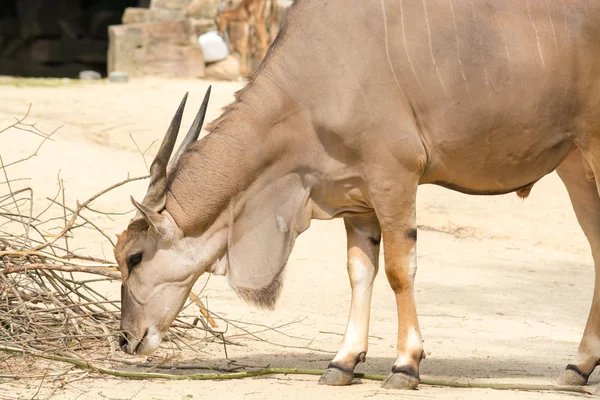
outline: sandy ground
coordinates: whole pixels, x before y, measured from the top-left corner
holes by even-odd
[[[575,219],[565,190],[555,173],[536,184],[529,199],[522,201],[515,194],[491,197],[467,196],[434,186],[421,187],[418,206],[419,248],[416,298],[427,358],[421,365],[421,376],[427,378],[502,382],[551,383],[576,353],[588,312],[593,286],[593,267],[587,243]],[[46,87],[0,80],[0,127],[8,125],[32,104],[30,120],[46,131],[64,125],[33,160],[11,171],[12,177],[30,177],[39,205],[57,190],[57,172],[64,179],[70,204],[128,176],[143,175],[146,168],[130,137],[130,133],[142,149],[161,137],[184,91],[191,91],[183,126],[188,127],[209,83],[204,81],[135,80],[123,85],[105,83],[53,85]],[[342,221],[317,221],[299,238],[289,261],[285,287],[276,312],[259,311],[240,302],[222,278],[211,278],[204,290],[213,309],[228,319],[270,325],[290,324],[280,329],[284,334],[269,332],[264,335],[271,343],[239,339],[244,346],[227,346],[228,357],[239,364],[278,367],[325,368],[341,341],[349,307],[350,290],[345,269],[345,238]],[[422,386],[416,391],[402,393],[380,389],[378,382],[364,381],[342,388],[317,386],[318,376],[280,376],[222,382],[206,381],[135,381],[94,376],[54,390],[53,399],[185,399],[200,398],[297,399],[396,398],[493,399],[556,399],[574,396],[568,394],[443,388]],[[396,316],[394,300],[384,274],[380,272],[375,285],[371,323],[371,339],[367,362],[356,371],[387,374],[395,358]],[[38,145],[32,135],[11,131],[0,135],[0,151],[5,163],[28,154]],[[147,182],[127,186],[101,199],[97,207],[109,211],[130,211],[129,194],[142,198]],[[37,380],[0,380],[0,398],[32,398],[41,382]],[[213,83],[213,93],[207,119],[217,118],[220,108],[231,101],[239,83]],[[206,345],[194,357],[207,366],[224,362],[223,346]],[[75,238],[91,253],[113,257],[109,245],[84,236]],[[118,233],[124,228],[129,215],[101,222],[108,233]],[[50,395],[53,385],[43,385],[39,395]],[[195,288],[201,288],[207,279],[201,277]],[[599,383],[597,375],[591,376],[591,384]]]

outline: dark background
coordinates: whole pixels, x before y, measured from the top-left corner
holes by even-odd
[[[7,75],[29,77],[77,77],[81,70],[90,69],[106,75],[106,61],[108,45],[108,25],[121,24],[121,18],[125,9],[129,7],[149,7],[150,0],[0,0],[0,75]]]

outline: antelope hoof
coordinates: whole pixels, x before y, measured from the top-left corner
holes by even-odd
[[[570,386],[585,386],[588,380],[588,376],[576,367],[571,365],[569,365],[559,378],[558,381],[559,385]]]
[[[411,367],[392,367],[392,373],[385,378],[381,385],[382,388],[389,389],[395,389],[410,390],[415,389],[418,385],[420,381],[419,374]]]
[[[353,371],[342,370],[334,367],[329,367],[320,378],[319,384],[323,385],[336,386],[345,386],[351,384],[354,377]]]

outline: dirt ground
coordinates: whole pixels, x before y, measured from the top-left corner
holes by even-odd
[[[590,305],[593,286],[593,269],[588,244],[576,221],[565,190],[554,172],[535,185],[529,198],[521,201],[515,194],[490,197],[468,196],[433,186],[420,187],[418,210],[419,235],[416,298],[427,359],[421,363],[421,377],[483,382],[551,383],[575,355]],[[162,137],[174,110],[185,91],[191,91],[183,126],[188,127],[209,82],[174,80],[134,80],[126,84],[94,83],[41,83],[0,79],[0,127],[10,124],[14,117],[23,115],[31,102],[30,120],[47,132],[63,124],[52,141],[43,147],[38,157],[12,171],[12,175],[32,178],[24,184],[34,187],[38,205],[57,191],[57,172],[64,180],[71,204],[127,177],[146,174],[144,164],[129,135],[133,136],[141,149]],[[224,278],[212,277],[203,292],[209,299],[209,308],[230,320],[274,326],[288,324],[277,331],[263,333],[268,342],[239,338],[240,346],[227,346],[227,356],[238,364],[277,367],[325,368],[340,344],[349,308],[350,290],[345,268],[345,238],[342,220],[317,221],[299,238],[288,263],[283,294],[275,312],[262,311],[243,304],[229,288]],[[73,382],[60,389],[42,382],[40,395],[61,399],[158,399],[235,398],[262,399],[433,398],[456,399],[555,399],[576,396],[563,393],[516,392],[422,386],[414,392],[397,392],[380,389],[378,382],[364,380],[348,387],[325,387],[317,385],[317,376],[277,376],[221,382],[199,381],[128,380],[96,376]],[[372,308],[370,346],[366,364],[360,364],[357,371],[387,375],[395,357],[396,315],[394,300],[384,273],[377,275]],[[6,162],[29,154],[38,143],[27,133],[11,131],[0,135],[0,153]],[[125,187],[101,199],[97,207],[109,211],[130,211],[129,193],[141,200],[147,181]],[[0,379],[0,398],[32,398],[41,381]],[[231,101],[239,83],[214,83],[207,121],[217,118],[220,109]],[[224,347],[212,343],[179,358],[193,358],[204,365],[224,363]],[[77,236],[76,240],[92,254],[112,258],[112,250],[98,240]],[[112,234],[122,231],[131,215],[125,215],[101,226]],[[207,281],[203,276],[195,286],[199,290]],[[118,297],[118,285],[106,289]],[[596,373],[589,379],[592,385],[600,381]],[[150,149],[148,162],[157,147]]]

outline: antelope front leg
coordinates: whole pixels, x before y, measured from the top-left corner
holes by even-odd
[[[377,217],[373,214],[368,216],[348,217],[344,218],[347,235],[348,261],[347,266],[352,290],[351,305],[349,317],[341,348],[319,381],[322,384],[339,386],[350,384],[354,376],[355,366],[360,362],[364,362],[368,348],[368,336],[371,299],[374,279],[378,271],[379,245],[382,236]]]
[[[394,292],[397,306],[398,320],[397,356],[390,375],[382,382],[382,387],[397,389],[415,389],[419,382],[419,364],[423,355],[423,348],[415,304],[413,287],[416,270],[416,240],[417,236],[416,223],[416,193],[418,182],[415,177],[415,181],[402,182],[384,181],[380,193],[374,192],[373,197],[383,236],[385,269],[389,284]]]

